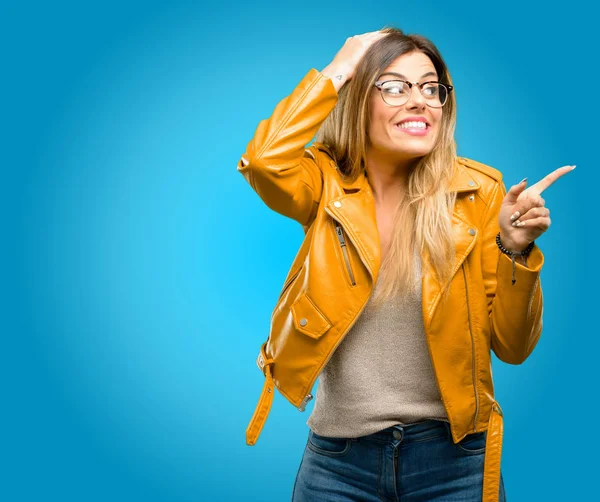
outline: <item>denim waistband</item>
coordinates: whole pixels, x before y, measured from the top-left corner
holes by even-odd
[[[401,440],[403,443],[416,442],[436,437],[450,435],[450,426],[448,422],[440,420],[429,419],[418,422],[409,424],[397,424],[371,434],[357,438],[362,441],[391,442],[397,442]]]

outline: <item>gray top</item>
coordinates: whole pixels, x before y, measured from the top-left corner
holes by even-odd
[[[319,435],[334,437],[359,437],[373,433],[396,424],[407,424],[430,419],[449,421],[439,393],[426,341],[422,315],[421,281],[419,279],[417,291],[405,297],[398,296],[377,309],[372,306],[370,301],[337,348],[320,375],[313,410],[307,422],[308,426]],[[421,261],[416,259],[416,277],[421,278]]]

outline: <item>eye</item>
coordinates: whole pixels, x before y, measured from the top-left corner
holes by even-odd
[[[382,91],[391,96],[400,96],[406,94],[408,91],[408,86],[402,82],[397,82],[392,81],[384,83],[382,87]]]
[[[431,83],[433,84],[427,84],[424,86],[422,91],[424,96],[429,97],[434,97],[438,95],[439,93],[439,86],[436,84]]]

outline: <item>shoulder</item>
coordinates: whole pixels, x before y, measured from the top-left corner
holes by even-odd
[[[321,143],[315,141],[312,145],[306,147],[304,155],[314,160],[317,165],[322,171],[327,168],[335,170],[336,162],[335,164],[334,156],[330,149],[325,145]]]
[[[465,157],[458,157],[457,159],[460,165],[467,169],[469,175],[479,183],[481,187],[480,196],[487,206],[491,202],[498,192],[505,193],[502,171],[481,162]]]
[[[471,174],[475,176],[482,181],[487,181],[490,183],[495,184],[494,182],[502,182],[502,173],[497,169],[481,162],[465,157],[458,157],[458,162],[469,170]]]

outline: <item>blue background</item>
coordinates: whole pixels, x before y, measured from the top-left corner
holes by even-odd
[[[438,45],[451,70],[458,96],[458,153],[501,169],[508,186],[527,176],[531,183],[564,164],[579,166],[543,193],[553,224],[537,242],[544,252],[544,330],[538,347],[524,365],[512,366],[493,359],[497,397],[505,412],[505,438],[502,465],[509,501],[584,500],[592,493],[599,442],[595,424],[598,338],[591,316],[596,308],[597,162],[591,151],[598,145],[597,54],[592,52],[595,25],[583,2],[577,0],[555,9],[544,3],[507,2],[487,7],[481,2],[376,2],[302,4],[281,1],[275,4],[166,2],[4,3],[0,10],[0,43],[2,58],[2,222],[3,226],[2,357],[2,467],[0,499],[8,501],[288,501],[307,438],[306,421],[313,405],[301,414],[279,394],[256,447],[245,446],[245,432],[264,382],[254,360],[268,334],[270,313],[304,233],[298,224],[268,210],[235,168],[257,125],[311,68],[324,69],[349,36],[391,25],[429,37]]]

